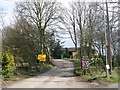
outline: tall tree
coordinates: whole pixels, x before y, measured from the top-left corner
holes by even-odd
[[[70,3],[70,8],[69,9],[67,8],[66,7],[63,13],[65,13],[63,15],[62,22],[65,27],[64,29],[66,29],[68,33],[69,34],[72,41],[75,47],[75,48],[77,52],[78,46],[78,41],[77,34],[78,30],[77,32],[76,21],[76,15],[74,6],[71,4]]]
[[[59,16],[61,15],[60,10],[60,4],[54,1],[43,2],[45,1],[43,0],[39,1],[38,3],[38,1],[34,2],[28,2],[18,3],[17,5],[17,9],[19,16],[21,16],[29,22],[31,22],[34,26],[35,24],[36,29],[38,30],[39,38],[40,38],[39,41],[39,45],[40,51],[38,51],[42,54],[47,54],[48,52],[50,53],[47,46],[46,47],[46,43],[47,43],[45,39],[46,37],[45,35],[46,31],[55,30],[53,29],[54,27],[52,26],[56,25],[57,26],[58,21],[59,23]],[[50,56],[48,53],[48,57],[50,58]]]

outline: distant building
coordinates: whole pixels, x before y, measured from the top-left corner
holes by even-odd
[[[77,52],[76,52],[75,48],[64,48],[61,50],[66,51],[67,55],[68,54],[67,58],[76,58]]]
[[[63,55],[64,58],[77,58],[78,52],[80,51],[75,51],[77,50],[73,47],[74,48],[62,48],[63,51],[67,53],[67,55]],[[100,55],[99,54],[96,50],[92,49],[92,55],[96,56]],[[87,46],[86,48],[87,51],[88,50],[87,47],[88,48]],[[86,53],[87,54],[89,53],[86,51]],[[78,50],[80,49],[79,47]]]

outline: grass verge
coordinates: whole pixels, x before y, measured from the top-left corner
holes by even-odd
[[[49,70],[52,69],[53,65],[49,64],[46,64],[39,68],[39,71],[37,71],[25,72],[21,74],[22,73],[16,73],[13,78],[17,77],[22,78],[28,78],[34,76],[36,76]]]
[[[2,81],[2,87],[6,87],[8,85],[17,81],[20,81],[24,79],[30,78],[34,76],[40,75],[40,74],[45,72],[51,69],[53,68],[51,67],[55,66],[50,64],[46,64],[43,66],[42,67],[38,73],[38,71],[28,72],[25,71],[21,73],[19,72],[20,73],[16,73],[10,78],[6,79]]]
[[[115,83],[120,82],[120,77],[117,72],[118,72],[118,69],[117,68],[113,69],[112,74],[113,75],[108,75],[110,76],[106,77],[105,78],[106,74],[104,70],[101,72],[97,71],[95,67],[94,66],[90,66],[90,68],[85,76],[84,74],[83,76],[83,70],[81,68],[80,59],[71,59],[65,58],[62,60],[66,60],[74,62],[74,74],[78,76],[81,76],[83,78],[81,79],[86,79],[91,82],[95,82],[94,81],[99,83],[106,82]]]

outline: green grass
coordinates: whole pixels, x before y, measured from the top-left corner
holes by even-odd
[[[119,82],[118,77],[117,75],[111,75],[107,77],[99,75],[94,76],[88,75],[83,75],[82,77],[83,79],[87,79],[92,81],[101,82],[110,82],[115,83]],[[120,78],[120,77],[119,76],[119,78]]]
[[[83,75],[82,78],[85,79],[86,79],[99,82],[108,82],[115,83],[120,82],[120,77],[115,69],[114,71],[113,69],[112,74],[113,75],[108,75],[108,77],[106,77],[106,72],[105,71],[101,73],[102,72],[91,72],[95,74],[89,75],[91,74]]]
[[[53,65],[49,64],[45,65],[43,72],[47,71],[48,70],[52,69]]]
[[[75,70],[74,68],[74,72],[76,75],[80,75],[81,71],[81,68],[80,59],[72,59],[68,58],[64,58],[61,60],[65,60],[74,62],[74,66]]]
[[[80,61],[81,60],[75,60],[74,62],[74,66],[75,70],[74,68],[74,72],[76,75],[80,75],[82,72]]]
[[[74,62],[74,66],[75,70],[74,68],[74,72],[76,75],[80,75],[81,73],[81,68],[80,59],[73,59],[67,58],[63,58],[63,60],[71,61]]]
[[[101,81],[109,82],[113,82],[114,83],[118,82],[118,76],[117,75],[113,76],[113,75],[106,78],[100,78]]]
[[[40,66],[40,71],[39,72],[37,71],[33,71],[29,72],[25,71],[22,72],[16,71],[18,73],[16,73],[10,78],[3,79],[6,81],[18,81],[16,80],[20,79],[18,80],[28,78],[39,75],[42,73],[43,73],[51,69],[52,69],[53,65],[49,64],[47,64],[43,65],[41,68]]]
[[[91,68],[87,71],[90,71],[85,75],[83,75],[83,70],[81,68],[80,59],[74,59],[64,58],[63,60],[73,61],[74,63],[74,68],[75,66],[74,72],[75,74],[80,76],[80,74],[82,78],[85,79],[86,79],[99,82],[110,82],[115,83],[120,82],[120,77],[117,72],[118,72],[118,69],[116,68],[112,71],[112,75],[107,76],[109,77],[104,77],[106,76],[106,72],[104,70],[100,70],[103,72],[101,72],[98,70],[97,70],[95,66],[88,66]]]
[[[16,74],[18,75],[14,75],[12,79],[17,78],[29,78],[31,76],[22,74]]]
[[[28,73],[26,73],[27,75],[34,76],[38,75],[47,71],[51,69],[52,69],[53,65],[49,64],[47,64],[43,65],[43,66],[39,68],[39,71],[35,71]]]
[[[73,61],[73,62],[77,60],[80,60],[78,59],[74,59],[66,58],[62,58],[62,60],[64,60]]]

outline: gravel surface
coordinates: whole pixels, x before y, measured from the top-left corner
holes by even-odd
[[[6,86],[6,88],[101,88],[101,86],[97,83],[90,83],[81,79],[81,78],[77,76],[77,77],[73,74],[74,68],[73,62],[71,62],[63,60],[58,59],[54,59],[54,62],[56,66],[52,69],[47,72],[37,76],[30,78],[14,83],[10,84],[12,85]],[[114,84],[113,87],[111,85],[109,86],[104,86],[104,88],[117,88],[119,86],[116,84]]]

